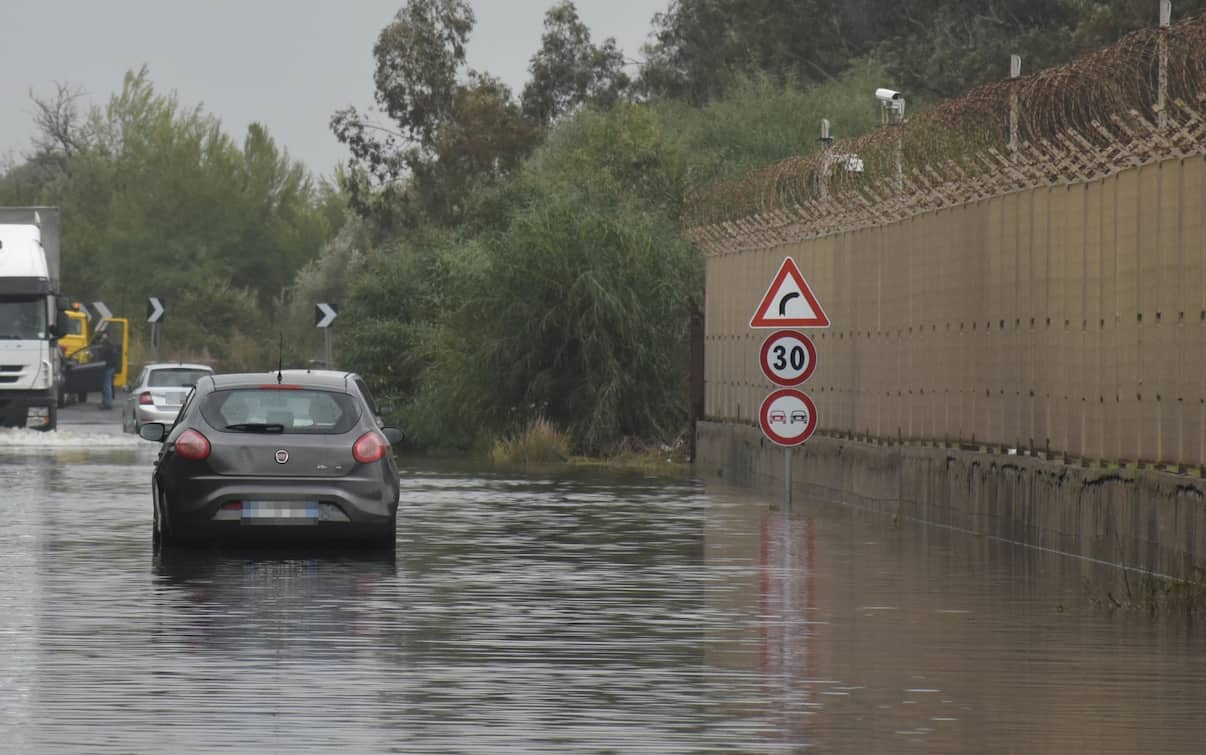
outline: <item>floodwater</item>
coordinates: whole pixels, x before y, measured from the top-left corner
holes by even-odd
[[[818,752],[1074,753],[1199,752],[1206,748],[1206,663],[1202,629],[1182,617],[1104,610],[1086,589],[1112,572],[1080,561],[843,507],[797,501],[786,511],[773,500],[703,482],[590,472],[540,477],[405,462],[397,554],[204,550],[156,554],[151,545],[148,481],[154,446],[109,429],[82,425],[49,436],[0,430],[0,751],[25,752],[791,753]]]

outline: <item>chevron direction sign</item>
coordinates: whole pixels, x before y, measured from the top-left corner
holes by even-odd
[[[147,322],[153,324],[161,322],[165,313],[165,308],[160,298],[156,297],[149,297],[147,304]]]
[[[337,311],[334,305],[327,303],[318,303],[315,307],[315,326],[319,328],[328,328],[337,316]]]

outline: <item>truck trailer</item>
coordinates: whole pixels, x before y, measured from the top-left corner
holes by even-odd
[[[61,355],[57,345],[59,309],[61,212],[56,207],[0,207],[0,425],[45,430],[56,430],[58,399],[61,387]]]

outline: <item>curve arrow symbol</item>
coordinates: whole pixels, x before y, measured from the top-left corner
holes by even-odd
[[[337,311],[333,305],[326,303],[317,303],[315,309],[315,326],[319,328],[326,328],[330,326],[333,321],[337,316]]]
[[[147,323],[157,323],[161,321],[165,312],[165,308],[160,299],[156,297],[149,297],[147,309]]]

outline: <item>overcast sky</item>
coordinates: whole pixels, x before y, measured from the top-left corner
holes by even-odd
[[[198,105],[220,118],[226,131],[240,141],[249,122],[262,121],[279,144],[317,173],[327,174],[347,154],[328,129],[332,112],[349,104],[364,108],[372,103],[372,48],[377,36],[403,4],[403,0],[293,1],[289,0],[0,0],[0,159],[12,153],[18,160],[28,151],[33,130],[29,90],[48,98],[60,81],[83,89],[86,103],[102,105],[120,89],[124,72],[147,64],[156,92],[176,92],[182,105]],[[556,0],[471,0],[478,20],[469,46],[469,66],[502,77],[518,94],[527,78],[527,63],[540,44],[544,13]],[[596,42],[612,36],[629,58],[636,58],[648,35],[653,15],[667,6],[669,0],[575,0],[579,13]]]

